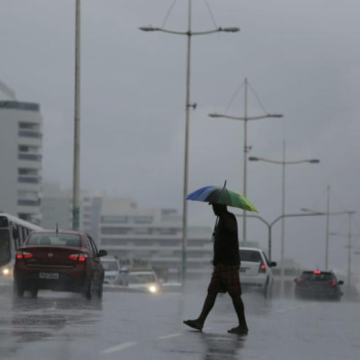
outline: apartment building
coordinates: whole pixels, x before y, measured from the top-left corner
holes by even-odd
[[[40,206],[41,202],[42,156],[42,118],[39,104],[35,103],[25,102],[16,100],[15,93],[7,86],[0,81],[0,185],[0,210],[4,212],[10,213],[30,222],[37,224],[41,223]]]
[[[167,272],[170,277],[179,277],[181,269],[182,253],[182,222],[181,217],[175,209],[138,209],[135,204],[127,203],[117,199],[103,199],[101,211],[99,230],[101,248],[107,250],[109,254],[117,256],[124,265],[139,263],[147,264],[158,270]],[[190,227],[188,231],[187,262],[187,271],[189,277],[211,272],[211,263],[213,248],[211,237],[212,229],[207,227]]]

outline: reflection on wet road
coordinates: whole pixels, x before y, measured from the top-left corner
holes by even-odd
[[[293,300],[266,300],[256,295],[246,294],[244,298],[251,333],[246,338],[227,334],[227,330],[237,324],[230,301],[227,296],[220,296],[203,332],[197,332],[187,328],[182,324],[182,320],[196,315],[202,304],[204,292],[190,290],[187,294],[166,293],[156,296],[144,294],[113,292],[105,292],[103,301],[87,301],[79,295],[44,292],[40,294],[38,299],[13,299],[10,286],[0,286],[0,359],[98,359],[146,360],[197,359],[205,360],[282,359],[336,359],[359,360],[360,318],[359,303],[301,302]]]

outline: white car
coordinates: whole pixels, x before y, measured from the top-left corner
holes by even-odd
[[[105,274],[104,275],[104,284],[118,285],[120,282],[120,265],[119,260],[115,257],[105,257],[100,259],[103,266]]]
[[[155,294],[160,293],[161,289],[160,283],[155,272],[151,270],[147,271],[137,271],[129,271],[126,276],[126,284],[129,289],[137,290],[142,291],[149,292]]]
[[[240,279],[242,288],[245,292],[247,289],[252,290],[261,291],[266,298],[270,294],[274,279],[273,273],[271,268],[277,265],[275,262],[271,262],[267,259],[266,255],[262,249],[256,248],[240,247],[240,257],[241,261],[240,272]]]

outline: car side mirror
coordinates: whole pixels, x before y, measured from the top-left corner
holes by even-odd
[[[294,280],[295,284],[298,280],[296,277]]]
[[[339,282],[338,280],[338,285],[343,285],[344,283],[343,279],[342,281],[341,279]]]
[[[108,254],[106,250],[99,250],[98,256],[101,257],[107,256],[107,254]]]
[[[276,267],[277,265],[277,263],[275,262],[271,262],[270,265],[270,267]]]

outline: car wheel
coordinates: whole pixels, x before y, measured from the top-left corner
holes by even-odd
[[[101,299],[103,295],[103,282],[101,282],[98,288],[97,293],[98,298]]]
[[[38,289],[36,288],[32,288],[34,289],[31,289],[30,293],[32,298],[37,298],[38,293]]]
[[[18,297],[22,298],[24,295],[24,291],[25,293],[24,287],[20,284],[16,282],[14,282],[13,291],[15,296],[16,295]]]
[[[269,297],[270,293],[269,286],[269,279],[267,279],[265,286],[263,290],[263,294],[265,299]]]
[[[84,294],[86,299],[90,300],[92,299],[93,289],[93,282],[91,278],[85,288]]]

